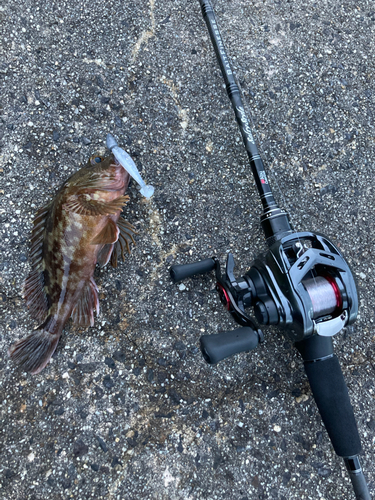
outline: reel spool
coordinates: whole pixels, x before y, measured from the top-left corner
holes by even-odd
[[[276,325],[284,330],[302,356],[307,376],[318,408],[336,453],[343,458],[351,479],[357,500],[371,500],[358,456],[362,449],[354,415],[344,378],[337,358],[333,352],[332,336],[336,334],[345,326],[354,323],[358,312],[358,297],[353,275],[347,263],[336,246],[324,236],[310,232],[293,232],[287,213],[279,208],[274,198],[246,116],[239,89],[222,40],[210,0],[199,0],[205,20],[243,140],[263,208],[260,220],[269,249],[267,253],[258,257],[245,275],[240,278],[234,277],[234,260],[232,254],[228,254],[225,273],[221,274],[220,263],[216,257],[185,265],[175,265],[170,268],[171,278],[176,282],[193,275],[215,271],[220,301],[242,327],[234,331],[202,336],[200,340],[202,354],[210,365],[236,353],[253,350],[263,339],[263,334],[257,325]],[[252,306],[255,318],[250,317],[247,311]]]
[[[336,311],[341,309],[343,301],[338,284],[333,277],[327,277],[320,276],[303,281],[302,282],[310,297],[313,309],[313,319],[323,318],[332,314]]]
[[[241,326],[251,327],[254,331],[258,331],[257,325],[276,325],[284,330],[293,342],[300,342],[316,334],[325,337],[334,336],[345,326],[354,322],[358,312],[358,299],[354,279],[350,269],[340,252],[326,237],[313,233],[304,232],[291,234],[274,243],[266,254],[260,256],[254,261],[245,275],[240,278],[235,278],[233,254],[228,253],[225,274],[221,273],[220,263],[215,257],[194,264],[172,266],[171,275],[175,282],[190,276],[215,270],[216,278],[216,288],[220,300],[226,309]],[[253,307],[255,318],[250,316],[246,310]],[[228,345],[228,352],[232,352],[232,346]]]

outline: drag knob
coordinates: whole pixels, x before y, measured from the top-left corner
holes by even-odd
[[[255,304],[254,309],[254,313],[257,320],[260,324],[268,324],[269,320],[269,317],[268,312],[264,303],[260,301],[259,301]]]
[[[264,325],[273,324],[278,324],[279,318],[278,312],[274,301],[270,299],[266,299],[264,302],[260,301],[257,302],[254,307],[254,313],[257,320],[260,324],[266,324]]]

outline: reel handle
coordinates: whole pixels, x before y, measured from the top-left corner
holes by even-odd
[[[215,364],[224,359],[232,355],[252,350],[256,348],[259,342],[263,340],[261,332],[258,332],[249,327],[244,327],[231,331],[221,332],[217,334],[201,336],[200,343],[202,354],[207,363],[211,364]]]
[[[170,274],[173,281],[177,282],[189,277],[199,274],[205,274],[211,271],[215,268],[215,261],[211,258],[209,258],[204,260],[188,264],[182,265],[174,265],[170,267]]]

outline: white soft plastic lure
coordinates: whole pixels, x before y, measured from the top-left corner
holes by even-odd
[[[151,185],[146,185],[141,176],[134,162],[130,156],[123,149],[118,146],[116,141],[114,137],[110,134],[108,134],[106,140],[106,144],[109,150],[111,150],[113,154],[117,160],[123,167],[134,179],[141,187],[140,191],[143,196],[149,198],[153,195],[154,191],[154,187]]]

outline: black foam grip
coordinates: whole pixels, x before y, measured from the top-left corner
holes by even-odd
[[[204,359],[210,364],[214,364],[232,355],[254,349],[259,343],[259,334],[249,327],[243,327],[233,331],[223,332],[212,335],[203,335],[200,339],[201,349]]]
[[[353,410],[350,402],[347,388],[338,359],[334,354],[330,357],[312,362],[304,362],[305,368],[316,403],[336,453],[342,457],[347,457],[358,455],[361,450],[361,445]]]
[[[204,274],[209,272],[213,270],[215,266],[215,261],[211,258],[185,265],[177,265],[171,266],[170,270],[170,274],[174,282],[179,281],[197,274]]]

